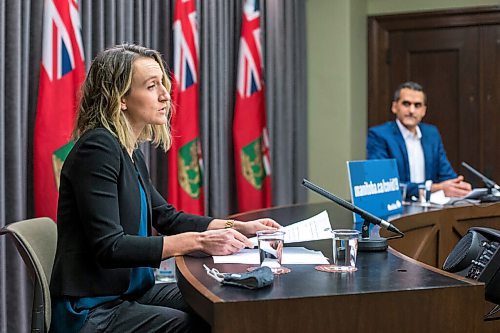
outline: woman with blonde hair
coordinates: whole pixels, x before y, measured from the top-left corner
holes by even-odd
[[[140,142],[151,141],[166,151],[170,146],[169,120],[171,115],[170,82],[160,55],[157,51],[135,45],[123,44],[103,51],[93,61],[83,86],[74,135],[76,142],[63,165],[60,182],[58,210],[58,242],[51,282],[52,306],[52,332],[201,332],[209,329],[203,321],[197,317],[184,301],[176,284],[154,284],[153,270],[163,259],[196,251],[202,251],[210,255],[224,255],[234,253],[251,244],[246,236],[254,235],[257,230],[280,228],[279,224],[269,218],[246,222],[224,220],[187,214],[177,210],[165,201],[152,185],[142,153],[137,147]],[[159,232],[160,236],[151,236],[152,226]]]

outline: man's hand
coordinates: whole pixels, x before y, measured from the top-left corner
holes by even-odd
[[[462,197],[468,194],[472,189],[471,185],[464,181],[464,177],[461,175],[454,179],[447,180],[437,184],[435,190],[443,190],[447,197]],[[433,189],[434,191],[434,184]]]

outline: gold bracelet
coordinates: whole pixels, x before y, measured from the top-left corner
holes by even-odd
[[[235,221],[233,220],[226,220],[224,228],[226,229],[233,228],[235,223]]]

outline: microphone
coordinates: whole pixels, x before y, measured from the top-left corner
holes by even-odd
[[[495,190],[500,191],[500,186],[490,179],[481,173],[465,162],[462,162],[462,166],[463,166],[468,170],[479,178],[483,181],[488,190],[486,194],[483,195],[479,198],[480,202],[499,202],[500,200],[500,196],[498,196],[492,193],[492,189],[497,189]]]
[[[485,184],[487,188],[495,188],[496,190],[500,190],[500,186],[497,184],[492,180],[488,178],[484,175],[465,162],[462,162],[462,166],[463,166],[478,177],[482,179],[482,180]]]
[[[341,198],[336,196],[322,188],[303,178],[302,185],[328,199],[333,201],[344,208],[361,216],[365,221],[363,228],[367,228],[370,223],[378,225],[386,229],[391,232],[396,233],[403,237],[404,233],[402,232],[392,224],[356,206]],[[359,243],[359,251],[378,251],[387,249],[387,239],[383,238],[375,239],[370,239],[368,235],[363,235],[363,237]]]

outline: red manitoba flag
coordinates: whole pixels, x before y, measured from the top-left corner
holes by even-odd
[[[199,103],[198,86],[198,39],[196,9],[196,0],[176,0],[173,25],[174,41],[174,74],[172,100],[174,107],[173,116],[171,120],[173,143],[168,155],[168,200],[175,208],[190,213],[204,215],[204,200],[202,182],[202,170],[201,147],[199,137],[199,122],[198,107]]]
[[[271,181],[270,177],[271,171],[269,159],[269,139],[266,124],[264,85],[262,67],[260,35],[260,9],[258,0],[245,0],[244,7],[238,62],[237,89],[233,128],[234,147],[238,204],[239,211],[245,211],[254,209],[271,207]]]
[[[45,0],[44,4],[42,57],[40,73],[38,101],[34,133],[34,190],[35,216],[46,216],[56,220],[57,209],[59,177],[62,164],[72,146],[70,140],[76,114],[77,94],[85,75],[85,67],[78,7],[76,1],[61,0]]]

